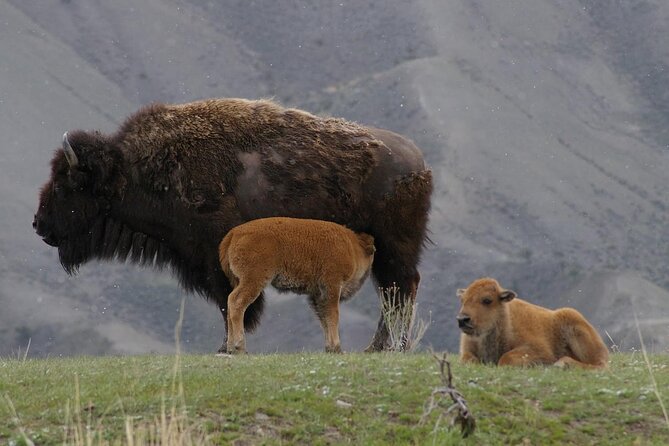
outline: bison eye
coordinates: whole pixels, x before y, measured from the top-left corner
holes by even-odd
[[[484,298],[482,301],[483,305],[487,305],[486,306],[491,304],[492,303],[492,299],[488,298]]]

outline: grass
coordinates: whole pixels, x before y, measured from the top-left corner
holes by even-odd
[[[441,385],[438,364],[429,353],[343,354],[304,353],[225,357],[185,355],[178,358],[178,384],[174,386],[175,358],[170,356],[82,357],[63,359],[0,359],[0,444],[82,444],[157,443],[172,428],[183,437],[179,444],[345,444],[580,444],[668,444],[669,434],[658,399],[669,400],[669,355],[649,355],[647,364],[641,354],[613,354],[609,370],[601,372],[547,368],[522,369],[460,364],[455,356],[448,356],[453,365],[454,386],[463,394],[476,421],[476,432],[463,441],[457,429],[450,430],[442,422],[436,430],[437,413],[424,424],[419,423],[432,390]],[[648,366],[657,384],[651,383]]]

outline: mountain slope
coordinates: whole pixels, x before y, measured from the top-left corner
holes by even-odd
[[[658,286],[652,296],[669,287],[666,173],[669,169],[665,91],[669,3],[641,0],[623,6],[596,0],[543,0],[534,2],[477,0],[442,2],[437,0],[340,2],[322,5],[298,0],[212,3],[203,1],[151,0],[144,2],[80,2],[2,0],[2,54],[12,54],[12,64],[0,64],[1,128],[9,137],[1,152],[3,214],[0,253],[4,296],[20,291],[29,299],[72,299],[86,308],[112,308],[113,316],[160,339],[169,341],[181,292],[169,276],[122,266],[89,264],[76,279],[65,279],[53,252],[33,235],[30,226],[38,189],[48,174],[48,160],[63,131],[76,127],[110,130],[130,111],[149,101],[181,102],[211,96],[274,97],[285,104],[395,130],[413,139],[423,150],[435,176],[435,188],[428,245],[421,266],[422,281],[418,306],[421,317],[433,319],[425,341],[437,348],[457,348],[455,290],[482,276],[494,276],[503,284],[550,307],[580,304],[567,298],[573,288],[593,274],[629,274]],[[320,342],[306,343],[304,337],[320,338],[320,329],[299,299],[272,300],[255,344],[259,350],[319,348]],[[212,307],[198,298],[188,298],[186,325],[192,348],[211,351],[222,342],[222,322]],[[379,313],[372,285],[346,306],[343,322],[351,346],[365,346]],[[622,312],[584,305],[584,311],[604,332],[621,326]],[[15,351],[17,337],[11,329],[2,336]],[[304,323],[298,328],[284,326],[288,314]],[[651,299],[660,318],[668,316],[659,299]],[[669,339],[657,339],[656,348],[669,348]]]

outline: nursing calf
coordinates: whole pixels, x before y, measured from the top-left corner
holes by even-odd
[[[228,328],[227,349],[229,353],[245,352],[244,324],[244,313],[268,284],[281,291],[288,291],[308,295],[312,306],[321,323],[324,332],[326,352],[341,352],[338,324],[339,320],[339,302],[349,298],[358,291],[369,274],[375,252],[373,236],[362,233],[356,233],[335,223],[316,220],[275,217],[250,221],[230,230],[219,245],[219,256],[222,269],[233,287],[227,302],[227,324]]]
[[[553,364],[559,366],[575,366],[585,368],[605,368],[608,361],[608,350],[597,332],[578,311],[570,308],[551,310],[529,303],[518,298],[515,292],[502,288],[496,280],[488,278],[475,280],[467,289],[457,290],[462,303],[457,319],[461,331],[460,355],[462,361],[525,366],[543,364]]]

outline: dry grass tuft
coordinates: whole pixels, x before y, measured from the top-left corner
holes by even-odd
[[[653,391],[657,398],[661,408],[667,427],[669,429],[669,416],[666,409],[659,390],[652,368],[652,366],[648,357],[647,353],[639,325],[637,317],[635,310],[633,313],[634,315],[635,323],[640,342],[642,354],[649,373],[650,380],[653,387]]]
[[[389,338],[390,344],[387,350],[394,351],[412,351],[417,348],[431,322],[420,319],[415,322],[416,308],[416,302],[409,305],[405,304],[406,299],[400,292],[400,288],[394,285],[392,287],[386,288],[379,288],[379,294],[382,306],[381,310],[385,322],[389,332]]]
[[[92,404],[82,407],[78,375],[75,375],[75,394],[72,409],[69,400],[66,404],[66,419],[63,442],[64,445],[84,446],[108,446],[120,444],[131,446],[183,446],[206,445],[213,444],[200,427],[189,419],[184,396],[183,383],[181,372],[181,360],[180,337],[183,320],[184,300],[182,299],[178,320],[175,327],[175,336],[176,350],[172,372],[171,391],[173,404],[168,408],[163,394],[160,414],[156,416],[150,422],[138,422],[141,417],[125,416],[125,436],[123,441],[109,441],[105,439],[104,414],[94,421]],[[83,412],[89,413],[86,417],[81,416]]]

